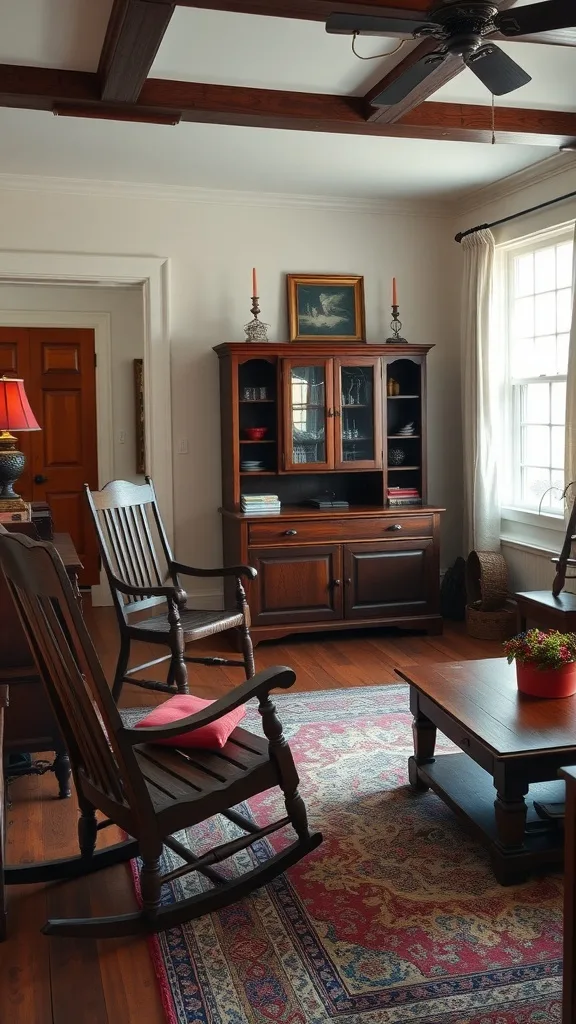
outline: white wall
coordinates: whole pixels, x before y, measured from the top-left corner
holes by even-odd
[[[114,477],[143,483],[143,477],[136,475],[135,414],[133,375],[133,359],[143,357],[144,322],[142,289],[136,286],[113,288],[8,284],[0,284],[0,325],[2,321],[2,312],[7,310],[52,312],[95,313],[108,312],[110,317],[113,421],[108,427],[113,437]],[[121,432],[125,434],[125,441],[120,443]]]
[[[459,216],[455,232],[479,224],[489,223],[533,207],[562,195],[576,190],[576,158],[572,155],[562,154],[543,165],[543,180],[512,190],[514,184],[521,185],[525,172],[509,178],[510,192],[490,200],[490,193],[506,193],[506,182],[484,191],[486,201],[482,201],[482,192],[478,193],[476,203]],[[510,571],[510,585],[513,590],[551,589],[555,569],[550,559],[552,553],[558,555],[564,535],[550,531],[549,549],[532,550],[529,543],[502,543],[502,550]],[[533,214],[520,217],[505,224],[492,228],[497,244],[505,243],[576,220],[576,197]],[[574,584],[568,582],[566,590],[574,589]]]
[[[447,219],[407,212],[373,212],[351,203],[297,204],[275,198],[231,201],[230,194],[213,195],[213,201],[177,200],[0,190],[0,217],[3,248],[12,249],[161,256],[170,258],[170,316],[173,416],[175,452],[184,437],[188,442],[188,455],[174,454],[176,547],[180,558],[203,566],[221,562],[220,522],[217,510],[220,500],[219,420],[217,359],[211,347],[226,340],[244,340],[243,326],[250,318],[251,266],[258,267],[262,318],[271,324],[270,340],[287,340],[285,276],[287,272],[345,272],[365,275],[368,341],[383,341],[389,334],[391,277],[397,276],[404,335],[410,340],[435,344],[429,363],[429,455],[430,501],[446,505],[442,564],[448,566],[460,549],[461,517],[461,468],[457,318],[458,248],[452,241]]]

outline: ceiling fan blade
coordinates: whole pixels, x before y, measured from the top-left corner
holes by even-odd
[[[427,56],[406,67],[397,77],[388,84],[376,95],[370,99],[371,106],[387,106],[396,104],[402,101],[427,78],[431,75],[446,58],[447,54],[437,51],[437,53]]]
[[[499,31],[507,37],[521,36],[576,27],[576,8],[573,0],[545,0],[545,1],[501,12],[495,16],[494,23]]]
[[[531,81],[531,77],[513,60],[507,54],[494,44],[490,43],[482,47],[465,62],[470,69],[489,90],[494,95],[503,95],[514,91]]]
[[[334,13],[328,16],[326,23],[326,32],[333,34],[355,34],[397,37],[411,37],[416,29],[430,24],[421,12],[406,10],[379,8],[381,13],[377,15],[359,15],[352,13]]]

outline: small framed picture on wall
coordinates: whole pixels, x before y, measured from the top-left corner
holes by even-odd
[[[341,341],[362,343],[366,341],[365,328],[364,293],[363,277],[354,275],[287,274],[289,341],[315,341],[320,342]]]

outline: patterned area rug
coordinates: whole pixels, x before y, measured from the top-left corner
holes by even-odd
[[[312,827],[325,835],[322,846],[265,889],[233,907],[152,939],[151,948],[170,1024],[418,1024],[547,1024],[560,1021],[562,911],[562,879],[557,874],[505,889],[494,881],[487,857],[460,827],[451,813],[433,793],[414,794],[407,786],[407,759],[412,750],[407,687],[389,686],[278,696],[277,706],[297,762]],[[233,834],[233,827],[219,818],[185,839],[193,848],[202,849]],[[281,812],[277,793],[268,793],[251,802],[249,811],[258,822]],[[165,900],[192,893],[204,883],[191,876],[165,889]],[[267,852],[262,846],[255,854],[243,853],[236,864],[243,869]],[[257,730],[259,718],[255,706],[244,725]],[[276,850],[282,845],[282,832],[271,839]],[[170,868],[180,863],[179,857],[168,855]],[[437,749],[454,749],[446,740]]]

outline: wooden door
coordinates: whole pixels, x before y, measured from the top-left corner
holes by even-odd
[[[433,539],[373,542],[344,545],[345,618],[373,618],[412,616],[437,612],[435,595],[438,591],[438,555]]]
[[[283,428],[284,432],[283,457],[283,470],[300,472],[316,472],[334,468],[334,412],[333,389],[333,360],[329,358],[306,357],[282,359],[283,399]]]
[[[51,506],[55,531],[70,533],[84,568],[79,578],[81,587],[99,583],[99,563],[96,539],[83,492],[85,481],[94,490],[98,486],[94,331],[90,329],[50,328],[16,328],[0,327],[0,374],[23,377],[27,396],[42,430],[18,435],[19,446],[27,458],[27,465],[15,488],[26,501],[45,501]]]
[[[378,357],[349,357],[334,358],[335,469],[344,470],[374,470],[382,468],[383,461],[382,430],[382,360]]]
[[[269,623],[329,621],[342,618],[341,551],[341,545],[322,545],[287,549],[277,548],[252,548],[249,552],[249,564],[258,570],[258,578],[250,585],[250,602],[254,625],[264,625]]]

